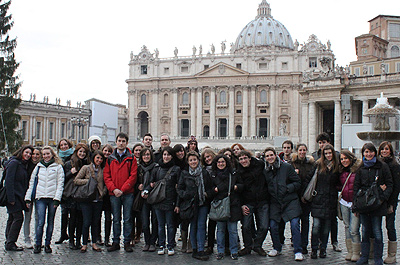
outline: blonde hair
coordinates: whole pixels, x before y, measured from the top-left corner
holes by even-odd
[[[62,165],[63,165],[63,161],[62,160],[57,154],[51,146],[46,146],[42,148],[42,152],[47,149],[48,151],[49,149],[55,161],[55,163]]]

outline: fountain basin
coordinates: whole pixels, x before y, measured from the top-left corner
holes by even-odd
[[[400,132],[398,131],[371,131],[369,132],[358,132],[357,135],[359,139],[366,141],[393,141],[400,140]]]

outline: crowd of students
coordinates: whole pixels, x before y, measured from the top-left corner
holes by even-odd
[[[74,148],[69,140],[63,139],[58,143],[57,152],[51,147],[35,148],[23,145],[9,160],[5,168],[5,180],[8,216],[5,247],[7,251],[23,251],[16,243],[23,225],[25,248],[34,248],[33,253],[52,252],[51,245],[56,209],[61,205],[61,235],[56,245],[68,240],[70,249],[86,253],[90,240],[93,251],[101,251],[104,244],[109,252],[119,250],[121,233],[123,237],[123,248],[129,253],[144,233],[143,251],[172,256],[175,252],[177,230],[180,229],[181,250],[200,260],[208,260],[213,251],[216,240],[216,260],[222,259],[229,254],[233,261],[254,251],[259,255],[273,257],[281,254],[284,237],[285,223],[290,223],[294,259],[301,262],[308,251],[310,232],[310,214],[312,218],[311,233],[311,259],[326,258],[329,234],[334,251],[342,251],[338,243],[338,209],[345,228],[346,260],[367,264],[371,253],[376,264],[383,264],[383,243],[382,220],[385,215],[388,238],[388,253],[384,263],[396,263],[397,243],[395,217],[400,186],[400,168],[390,142],[382,142],[378,149],[371,143],[366,143],[361,150],[362,159],[357,159],[354,154],[346,150],[336,151],[330,143],[329,135],[322,133],[316,138],[320,148],[309,157],[306,144],[294,145],[289,139],[282,144],[283,152],[278,154],[274,148],[268,146],[258,158],[238,143],[217,152],[210,147],[203,148],[200,153],[197,140],[192,136],[185,147],[179,143],[172,148],[168,134],[161,134],[159,150],[154,150],[152,146],[153,136],[148,134],[130,150],[127,146],[129,141],[127,134],[121,133],[116,137],[116,149],[108,144],[101,146],[101,139],[97,136],[90,137],[87,144],[79,143]],[[352,204],[356,194],[372,186],[377,185],[377,196],[382,205],[377,209],[361,211]],[[223,221],[214,221],[208,218],[211,202],[229,197],[230,218]],[[87,199],[78,201],[76,194],[79,186],[88,186],[94,180],[94,193]],[[165,187],[164,197],[150,200],[153,191],[159,188],[161,182]],[[33,245],[30,236],[30,223],[33,210],[35,210],[35,240]],[[262,247],[269,230],[273,246],[267,253]],[[314,183],[311,199],[303,195],[311,184]],[[243,246],[240,250],[238,230],[239,221],[241,225]],[[101,235],[102,212],[104,212],[104,239]],[[44,226],[47,221],[44,246],[42,241]]]

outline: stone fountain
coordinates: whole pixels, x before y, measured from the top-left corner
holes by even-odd
[[[366,141],[371,141],[375,146],[379,146],[382,141],[395,141],[400,140],[400,131],[390,130],[389,118],[393,117],[397,118],[400,114],[400,111],[396,109],[389,105],[387,98],[383,96],[382,92],[380,98],[377,98],[377,104],[372,108],[367,110],[363,115],[369,117],[373,125],[373,131],[365,132],[358,132],[357,135],[359,139]]]

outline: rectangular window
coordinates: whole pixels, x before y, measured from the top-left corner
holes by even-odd
[[[259,68],[260,70],[264,70],[268,69],[268,63],[259,63]]]
[[[236,112],[237,113],[239,114],[242,113],[241,109],[237,109]]]
[[[28,139],[27,128],[28,130],[27,125],[27,121],[22,121],[22,139],[25,141],[29,140]]]
[[[400,24],[396,23],[389,23],[389,37],[391,38],[395,38],[399,39],[400,37]]]
[[[61,126],[61,138],[65,138],[65,123],[62,123]]]
[[[360,76],[360,68],[358,67],[354,69],[354,75],[356,76]]]
[[[182,111],[182,114],[188,114],[188,111],[184,110],[186,111]]]
[[[317,63],[317,58],[315,57],[310,57],[309,60],[309,66],[310,68],[314,68],[318,66]]]
[[[187,66],[182,66],[181,69],[182,74],[183,73],[187,73],[189,71],[189,67]]]
[[[209,65],[204,65],[204,70],[205,70],[209,68]]]
[[[169,67],[165,67],[164,70],[164,75],[168,75],[170,71],[168,70],[170,70]]]
[[[36,122],[36,133],[35,131],[36,135],[36,140],[40,140],[41,138],[41,122]]]
[[[148,70],[147,65],[141,65],[141,74],[143,75],[147,75]]]
[[[241,69],[242,66],[241,63],[237,63],[236,66],[236,68]]]
[[[368,69],[368,74],[370,75],[374,75],[374,66],[369,66]]]
[[[266,113],[266,109],[260,109],[260,113],[266,114],[264,113]]]
[[[54,140],[54,124],[55,123],[51,122],[49,124],[49,138],[50,140]]]
[[[204,110],[205,115],[206,114],[209,114],[209,110]]]
[[[396,65],[396,72],[400,72],[400,62],[397,62]]]
[[[385,70],[386,74],[389,73],[389,64],[385,63],[384,66],[385,66]]]
[[[71,135],[72,139],[75,139],[75,125],[73,124],[71,124]]]
[[[288,62],[282,62],[282,70],[287,70],[288,68]]]

